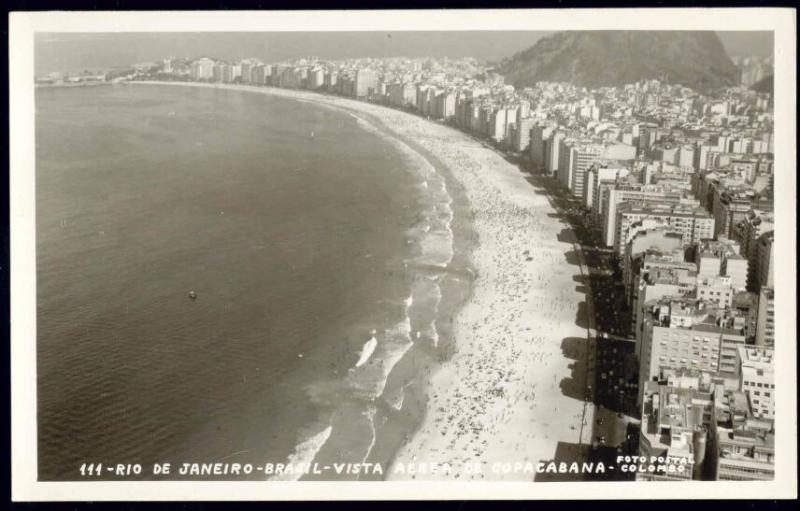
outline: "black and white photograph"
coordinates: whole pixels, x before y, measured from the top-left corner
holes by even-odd
[[[795,11],[779,9],[669,9],[659,18],[634,11],[442,11],[440,23],[423,12],[114,13],[12,13],[11,20],[12,489],[16,500],[191,499],[227,488],[226,499],[275,499],[319,490],[319,498],[340,498],[333,486],[305,484],[334,482],[351,498],[460,498],[468,495],[570,498],[602,481],[612,499],[621,487],[655,499],[696,496],[796,497],[795,86]]]

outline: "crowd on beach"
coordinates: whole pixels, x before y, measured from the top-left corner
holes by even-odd
[[[548,201],[526,182],[518,170],[491,150],[461,134],[407,115],[382,109],[379,116],[396,134],[410,138],[437,157],[464,189],[470,204],[470,218],[479,240],[471,259],[479,276],[473,298],[457,317],[454,329],[457,353],[439,371],[429,375],[429,413],[420,430],[398,456],[398,461],[432,460],[456,467],[448,477],[486,478],[486,473],[467,474],[457,469],[472,461],[487,462],[500,460],[541,461],[532,457],[540,453],[554,454],[557,441],[578,440],[576,431],[583,416],[583,401],[566,397],[562,392],[562,380],[572,377],[561,343],[566,336],[582,334],[575,321],[581,296],[572,277],[579,272],[578,267],[565,271],[566,253],[574,247],[569,243],[558,242],[558,234],[567,226],[557,217]],[[581,353],[568,353],[575,358]],[[368,111],[377,108],[365,105]]]

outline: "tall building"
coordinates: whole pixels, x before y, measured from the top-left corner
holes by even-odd
[[[775,333],[774,314],[774,289],[766,286],[761,288],[758,301],[758,308],[756,330],[756,346],[774,348]]]
[[[555,128],[554,126],[549,126],[533,125],[530,134],[530,157],[532,162],[535,167],[542,169],[546,169],[545,152],[545,141],[550,138]]]
[[[751,347],[740,347],[738,351],[740,363],[739,368],[741,386],[740,390],[748,395],[751,411],[754,417],[759,418],[774,419],[774,396],[775,390],[774,369],[773,350],[769,348]]]
[[[595,163],[586,172],[583,196],[584,203],[586,207],[592,209],[596,215],[601,210],[600,205],[601,201],[599,191],[600,184],[604,182],[612,182],[627,176],[630,171],[626,168],[615,166],[607,166],[602,163]]]
[[[335,71],[326,71],[324,79],[324,83],[325,87],[329,90],[333,90],[336,88],[338,80],[338,73]],[[413,99],[412,102],[413,105]],[[415,95],[415,90],[414,93]]]
[[[441,91],[434,96],[434,103],[432,111],[432,117],[439,119],[449,120],[453,118],[455,114],[455,95],[453,92]]]
[[[284,73],[287,66],[279,64],[271,65],[271,79],[270,81],[272,86],[282,87],[282,78]]]
[[[266,67],[262,64],[259,63],[252,66],[251,71],[250,70],[251,83],[260,85],[264,85],[266,82]]]
[[[490,137],[497,142],[502,142],[506,137],[507,117],[506,119],[507,110],[504,108],[495,108],[492,112],[489,123],[490,127]]]
[[[558,178],[565,187],[570,189],[575,196],[583,198],[586,184],[586,173],[592,165],[603,160],[633,160],[636,154],[636,150],[633,146],[615,143],[598,143],[569,139],[565,139],[560,142],[558,166]]]
[[[638,263],[642,263],[640,255],[655,252],[672,254],[682,250],[682,235],[663,222],[656,220],[646,219],[632,227],[629,233],[630,238],[626,244],[620,260],[626,294],[626,301],[630,306],[633,301],[634,291],[638,282],[640,268]]]
[[[411,83],[405,83],[395,82],[390,84],[388,89],[389,97],[389,101],[392,106],[403,107],[415,104],[416,98],[416,89]]]
[[[756,251],[757,255],[756,264],[757,279],[755,285],[757,289],[765,286],[770,287],[774,287],[774,231],[770,231],[760,236],[757,243],[757,247]]]
[[[506,107],[505,121],[506,121],[505,131],[504,133],[503,142],[509,146],[513,144],[513,133],[515,132],[517,125],[518,107]]]
[[[747,288],[748,261],[739,254],[739,244],[722,236],[719,240],[702,240],[695,248],[695,260],[698,265],[698,277],[703,278],[722,276],[730,277],[730,286],[738,292]]]
[[[214,82],[224,82],[224,72],[227,64],[223,63],[216,63],[213,68],[213,78],[212,78]]]
[[[725,187],[716,187],[712,211],[715,218],[715,226],[714,237],[721,235],[731,238],[735,227],[746,218],[748,213],[752,207],[752,190],[741,192],[731,190],[726,190]]]
[[[433,92],[431,88],[425,85],[418,85],[416,91],[416,98],[415,102],[416,108],[422,115],[426,116],[430,115],[431,109],[431,99]]]
[[[368,96],[376,91],[378,80],[378,76],[376,72],[368,68],[359,68],[355,75],[355,86],[354,95],[359,98],[363,98]]]
[[[651,146],[656,143],[658,131],[657,126],[651,125],[639,125],[639,131],[637,151],[637,155],[641,158],[648,155]]]
[[[661,385],[657,382],[647,382],[644,391],[639,446],[639,454],[648,460],[661,458],[669,461],[654,464],[664,468],[660,471],[637,473],[636,479],[648,481],[669,480],[688,480],[701,478],[708,449],[708,435],[713,426],[713,395],[696,389]]]
[[[747,214],[745,218],[737,227],[734,232],[734,238],[741,243],[741,255],[748,259],[748,271],[747,286],[750,291],[757,291],[760,286],[759,282],[758,267],[758,239],[767,232],[774,230],[774,213],[751,209]]]
[[[630,282],[625,282],[626,290],[632,313],[632,327],[637,339],[642,339],[642,327],[646,311],[646,304],[666,297],[691,298],[696,295],[696,268],[693,263],[684,261],[683,250],[663,251],[656,249],[651,249],[632,258],[630,262]]]
[[[191,76],[193,80],[212,80],[214,76],[214,68],[215,64],[213,60],[203,57],[192,62],[190,68]]]
[[[551,173],[555,173],[558,171],[560,158],[560,150],[561,142],[566,136],[562,131],[554,130],[549,138],[545,139],[545,169]]]
[[[325,73],[324,69],[320,68],[314,68],[309,72],[308,79],[307,87],[311,89],[317,89],[322,87],[325,83]]]
[[[234,81],[238,79],[241,79],[242,74],[241,69],[241,63],[231,64],[231,77],[232,77],[231,81]]]
[[[243,84],[247,84],[251,83],[251,71],[254,64],[248,60],[242,60],[241,63],[241,81]]]
[[[696,298],[704,301],[717,307],[724,308],[732,307],[735,292],[731,285],[731,278],[723,276],[712,276],[697,279],[696,292]]]
[[[518,120],[515,130],[515,135],[512,146],[515,152],[530,153],[531,137],[531,132],[536,121],[534,118],[522,118]]]
[[[715,415],[717,427],[713,433],[716,446],[716,469],[713,475],[715,480],[743,481],[774,479],[774,421],[763,419],[756,419],[752,415],[746,393],[730,389],[716,389],[715,394]]]
[[[570,139],[565,139],[560,142],[558,168],[558,176],[561,183],[572,191],[573,195],[583,198],[587,170],[594,164],[602,160],[632,160],[635,156],[635,148],[624,144],[612,143],[595,143]]]
[[[559,152],[558,175],[559,181],[575,195],[579,197],[583,197],[583,192],[586,170],[596,161],[602,156],[602,149],[596,145],[585,143],[571,139],[565,139],[560,142]]]
[[[725,378],[736,379],[738,370],[738,348],[745,345],[744,329],[747,319],[734,310],[716,308],[700,300],[667,297],[645,304],[646,311],[642,325],[642,335],[637,347],[640,363],[640,377],[639,390],[641,399],[647,382],[655,381],[663,369],[687,369],[705,372]]]
[[[222,71],[222,83],[232,83],[234,79],[234,67],[229,64],[224,64]]]
[[[701,240],[713,238],[714,220],[707,211],[697,206],[682,204],[674,204],[663,202],[646,204],[642,203],[628,202],[617,206],[617,227],[615,251],[618,257],[622,256],[625,245],[630,240],[629,233],[631,227],[645,219],[652,219],[659,220],[681,233],[685,245],[690,245]]]
[[[598,208],[603,234],[603,239],[606,246],[611,247],[616,245],[616,238],[618,229],[617,218],[617,209],[622,203],[654,201],[661,202],[678,203],[684,200],[684,193],[679,191],[672,191],[657,185],[644,185],[638,184],[634,185],[617,180],[613,183],[600,183],[598,191]]]

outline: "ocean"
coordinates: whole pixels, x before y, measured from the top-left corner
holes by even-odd
[[[470,280],[459,226],[457,191],[431,158],[405,142],[392,138],[372,120],[313,104],[240,91],[186,87],[119,85],[36,90],[37,337],[38,463],[40,480],[77,480],[82,464],[142,464],[140,479],[183,478],[179,475],[152,476],[153,463],[319,463],[389,463],[398,445],[413,434],[425,409],[424,377],[453,351],[448,325],[459,304],[468,297]],[[328,472],[320,476],[250,474],[250,479],[352,479],[382,477]]]

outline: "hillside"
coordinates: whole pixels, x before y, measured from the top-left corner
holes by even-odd
[[[531,47],[502,62],[496,70],[506,77],[506,81],[518,87],[530,86],[539,81],[563,81],[586,87],[616,86],[641,80],[666,77],[670,83],[679,83],[704,92],[736,84],[738,80],[738,70],[729,57],[716,33],[710,31],[696,32],[681,31],[661,32],[635,31],[574,31],[557,33],[539,40]]]

